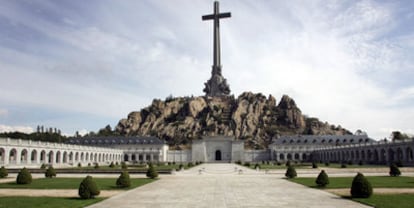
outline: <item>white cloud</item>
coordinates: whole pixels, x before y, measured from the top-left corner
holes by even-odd
[[[4,125],[0,124],[0,132],[14,132],[16,131],[26,133],[31,133],[33,132],[33,128],[28,126],[12,126]]]
[[[261,92],[279,97],[283,94],[288,94],[296,100],[303,113],[320,118],[334,124],[339,124],[351,130],[362,129],[375,138],[382,138],[389,135],[384,129],[401,129],[413,131],[409,125],[414,116],[413,85],[410,81],[414,70],[412,55],[414,50],[413,29],[401,24],[401,15],[409,19],[411,14],[400,13],[399,7],[410,7],[402,2],[386,3],[368,0],[347,2],[337,1],[282,1],[268,2],[232,1],[221,1],[221,11],[232,11],[232,17],[221,22],[223,75],[227,78],[233,93],[237,95],[245,91]],[[36,13],[21,11],[17,8],[7,9],[0,8],[0,14],[7,17],[16,27],[22,25],[38,32],[39,40],[24,36],[24,50],[1,44],[0,49],[4,57],[0,63],[0,83],[1,103],[16,103],[27,106],[40,106],[60,111],[99,115],[115,118],[125,117],[128,112],[147,106],[153,98],[162,98],[171,94],[179,96],[202,94],[203,83],[210,77],[212,44],[212,22],[201,22],[201,15],[211,13],[212,9],[211,2],[181,0],[172,2],[152,1],[138,4],[134,1],[108,2],[92,13],[79,11],[74,14],[64,9],[61,16],[46,18]],[[40,3],[39,8],[60,8],[58,3]],[[17,31],[15,36],[23,36]]]

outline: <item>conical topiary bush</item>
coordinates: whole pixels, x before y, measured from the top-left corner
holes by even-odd
[[[50,167],[46,170],[45,175],[45,177],[49,178],[56,177],[56,173],[55,169],[51,166],[48,166]]]
[[[292,166],[288,166],[287,170],[285,174],[286,177],[290,179],[291,178],[295,178],[297,175],[295,168]]]
[[[146,174],[147,177],[153,179],[158,177],[158,173],[155,169],[152,164],[150,164]]]
[[[126,171],[124,171],[124,173],[123,171],[119,177],[116,182],[116,186],[122,188],[130,187],[131,183],[129,173]]]
[[[101,193],[97,185],[91,176],[87,176],[81,183],[79,187],[78,192],[79,196],[83,199],[88,199],[93,198]]]
[[[389,171],[390,176],[400,176],[401,174],[401,173],[398,167],[395,163],[394,163],[390,165],[390,173]]]
[[[30,184],[32,181],[32,176],[30,172],[25,168],[24,168],[20,170],[16,179],[16,183],[19,184]]]
[[[373,192],[372,186],[371,185],[367,179],[366,179],[362,173],[358,173],[354,178],[352,182],[351,192],[351,196],[354,198],[367,198],[371,196]]]
[[[329,185],[329,180],[328,176],[324,170],[322,170],[316,179],[315,183],[320,187],[325,187],[328,183]]]

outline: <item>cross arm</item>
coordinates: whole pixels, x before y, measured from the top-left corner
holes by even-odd
[[[216,14],[206,15],[202,16],[202,20],[208,20],[215,19],[216,15],[219,18],[227,18],[231,17],[231,13],[229,12],[225,13],[221,13],[217,15]]]

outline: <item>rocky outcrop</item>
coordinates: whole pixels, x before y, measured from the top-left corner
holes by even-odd
[[[118,134],[131,136],[134,135],[150,135],[157,136],[165,140],[170,146],[184,147],[194,139],[197,139],[204,135],[220,135],[233,136],[237,139],[244,140],[247,148],[264,148],[280,135],[305,134],[332,134],[337,135],[350,134],[350,132],[338,126],[334,126],[321,122],[315,118],[304,117],[293,99],[286,95],[283,96],[280,102],[276,105],[276,100],[271,94],[267,98],[260,93],[244,92],[237,99],[233,97],[190,97],[168,98],[164,101],[154,99],[151,105],[138,112],[131,112],[127,118],[120,120],[116,128]]]

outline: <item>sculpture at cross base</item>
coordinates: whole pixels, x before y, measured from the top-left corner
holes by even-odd
[[[214,5],[214,13],[209,15],[202,16],[202,20],[214,20],[214,40],[213,47],[214,45],[213,63],[211,77],[205,84],[204,92],[206,93],[206,96],[216,97],[219,96],[226,96],[230,94],[230,88],[228,84],[226,79],[222,75],[222,68],[220,58],[220,41],[219,20],[222,18],[226,18],[231,17],[231,13],[219,13],[219,2],[215,0]]]

